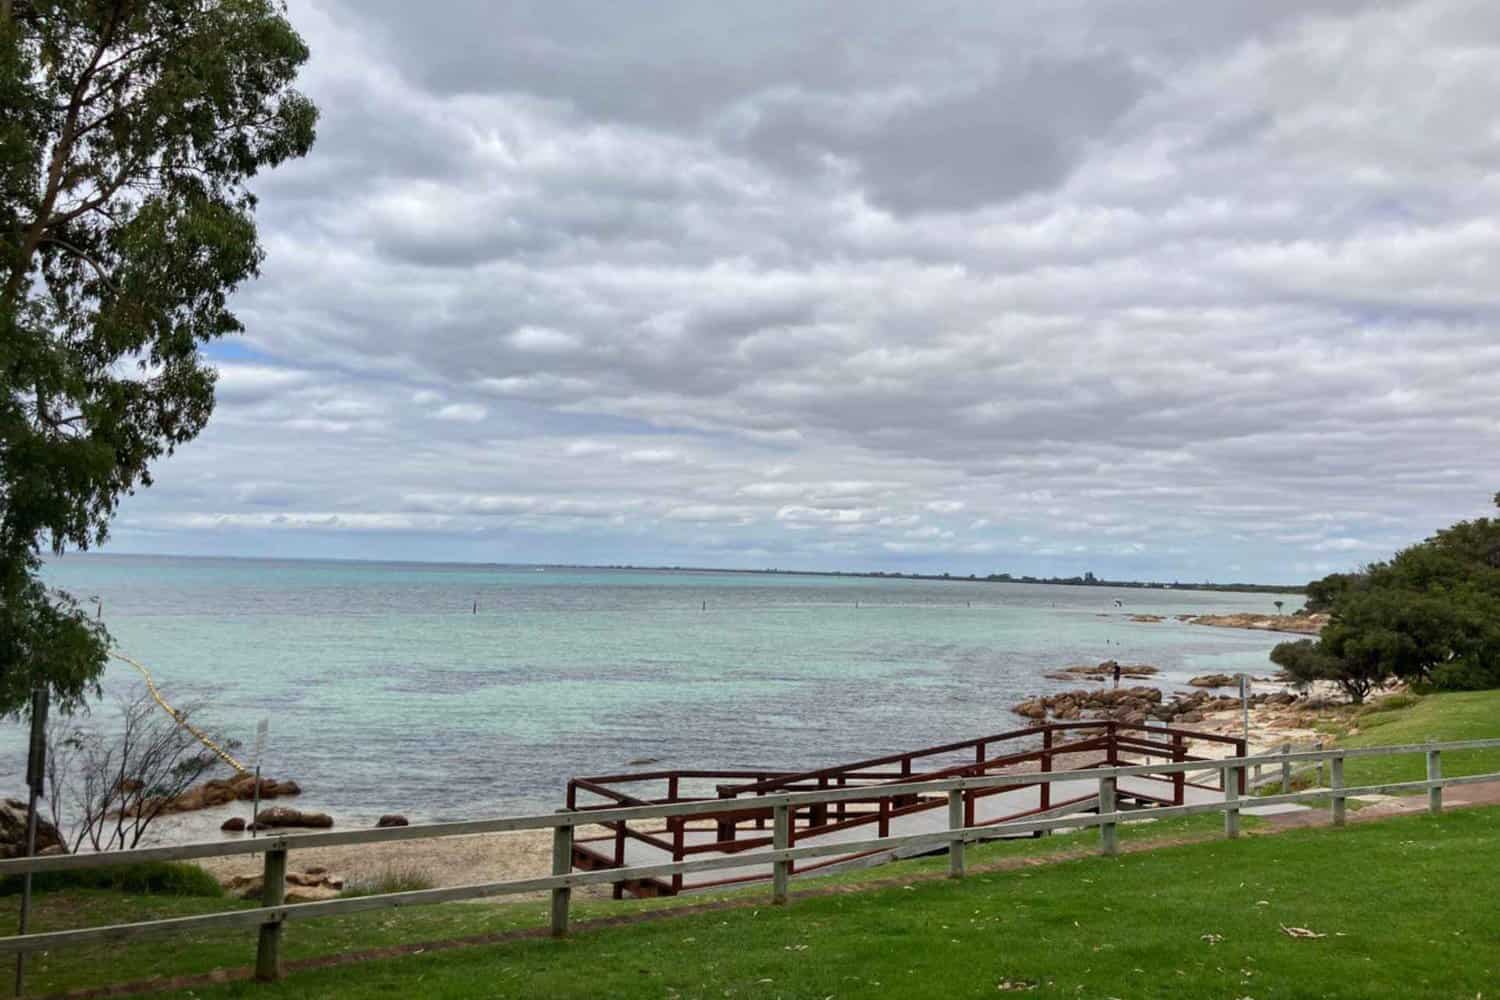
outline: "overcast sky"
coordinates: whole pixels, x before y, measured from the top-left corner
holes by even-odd
[[[249,335],[211,349],[222,374],[211,428],[159,469],[158,484],[124,505],[111,551],[1030,573],[1294,581],[1380,557],[1458,518],[1484,513],[1500,479],[1500,7],[1491,0],[1386,4],[1276,0],[1227,5],[1193,0],[979,2],[701,3],[292,0],[290,16],[314,52],[302,84],[323,111],[313,155],[259,180],[264,275],[236,297]]]

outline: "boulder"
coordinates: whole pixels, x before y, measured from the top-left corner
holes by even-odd
[[[0,804],[0,858],[12,858],[22,856],[26,853],[28,810],[27,803],[13,799],[4,799]],[[59,832],[54,825],[38,815],[35,846],[39,854],[55,847],[59,850],[51,853],[66,853],[66,848]]]
[[[231,832],[243,832],[246,828],[246,821],[240,817],[230,817],[221,824],[220,831]]]
[[[377,821],[376,828],[404,827],[409,825],[409,821],[405,816],[397,814],[387,814],[381,816]]]
[[[340,890],[325,886],[305,887],[289,888],[284,895],[284,902],[289,903],[316,902],[336,898],[340,895]]]
[[[1201,688],[1213,688],[1228,687],[1237,683],[1236,678],[1230,675],[1219,673],[1194,677],[1188,682],[1190,686]]]
[[[1172,721],[1175,723],[1195,723],[1202,722],[1204,718],[1203,713],[1196,711],[1187,711],[1176,715]]]
[[[286,827],[329,828],[334,825],[332,817],[325,813],[305,812],[287,807],[275,806],[260,811],[255,818],[256,829]]]

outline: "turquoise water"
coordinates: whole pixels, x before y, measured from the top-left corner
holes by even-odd
[[[48,566],[49,578],[79,596],[97,597],[119,648],[149,665],[162,689],[176,704],[203,703],[202,722],[249,745],[260,717],[272,720],[265,772],[297,779],[307,791],[302,803],[351,820],[397,810],[419,820],[558,808],[568,776],[627,770],[632,760],[656,758],[662,767],[807,767],[1000,731],[1017,724],[1008,707],[1028,694],[1069,686],[1041,678],[1042,671],[1109,658],[1160,666],[1170,682],[1208,671],[1264,670],[1275,637],[1264,633],[1129,621],[1127,615],[1273,610],[1275,596],[1295,608],[1299,597],[1201,592],[685,572],[106,556],[69,556]],[[0,780],[13,794],[24,771],[19,726],[7,723],[0,739]],[[112,695],[139,683],[132,669],[114,662],[105,679]]]

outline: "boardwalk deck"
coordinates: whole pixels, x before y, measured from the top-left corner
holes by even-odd
[[[827,845],[948,830],[947,800],[881,794],[882,785],[943,777],[1053,770],[1054,761],[1065,761],[1068,769],[1132,762],[1205,760],[1205,775],[1174,776],[1131,775],[1118,782],[1117,797],[1126,809],[1205,802],[1223,798],[1223,789],[1206,783],[1206,775],[1218,781],[1210,759],[1188,755],[1185,748],[1194,741],[1217,741],[1242,751],[1239,741],[1222,736],[1109,722],[1036,725],[1027,729],[800,773],[677,771],[573,779],[569,788],[569,808],[589,809],[577,801],[580,792],[601,797],[610,805],[718,799],[724,803],[724,813],[650,826],[613,825],[606,837],[579,837],[573,845],[574,866],[585,869],[643,866],[769,846],[771,811],[757,805],[758,795],[831,787],[867,789],[869,797],[845,807],[802,810],[792,817],[792,843]],[[965,826],[998,825],[1009,820],[1062,816],[1098,811],[1098,781],[1080,778],[964,795]],[[759,864],[615,886],[617,892],[651,895],[694,891],[731,882],[765,879],[771,875],[768,865]],[[900,848],[836,856],[797,868],[798,875],[875,864],[932,848]],[[638,799],[640,786],[664,782],[666,799]],[[1255,814],[1264,808],[1246,804],[1245,814]]]

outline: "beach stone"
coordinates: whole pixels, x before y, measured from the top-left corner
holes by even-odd
[[[1202,688],[1215,688],[1232,686],[1236,683],[1236,679],[1230,675],[1219,673],[1194,677],[1188,682],[1190,686]]]
[[[389,814],[380,816],[375,825],[379,828],[404,827],[409,825],[409,821],[405,816],[397,814]]]
[[[0,804],[0,857],[9,858],[24,856],[26,849],[26,834],[29,811],[26,802],[13,799],[4,799]],[[38,853],[46,852],[49,848],[56,847],[62,854],[67,852],[58,829],[39,814],[37,818],[37,833],[35,842]]]
[[[281,827],[329,828],[334,825],[332,817],[325,813],[305,812],[287,807],[275,806],[260,811],[255,818],[257,829],[268,827],[274,828]]]
[[[240,817],[231,817],[223,822],[220,827],[221,831],[230,832],[243,832],[246,828],[246,821]]]

